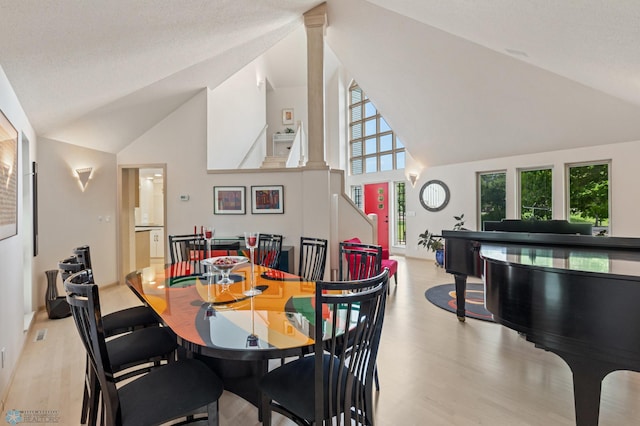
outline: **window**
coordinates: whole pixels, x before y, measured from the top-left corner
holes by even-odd
[[[351,186],[351,198],[354,203],[358,208],[362,210],[363,207],[362,202],[362,187],[358,185],[353,185],[355,186]]]
[[[406,245],[406,226],[405,191],[405,182],[396,182],[395,185],[396,204],[395,227],[395,245],[402,246]]]
[[[480,198],[480,229],[484,229],[484,221],[499,221],[506,218],[506,172],[491,172],[489,173],[480,173],[478,177]]]
[[[595,163],[593,164],[569,165],[568,168],[569,221],[576,223],[591,223],[595,234],[605,234],[609,232],[609,164],[605,163]]]
[[[405,150],[401,141],[397,138],[388,124],[357,84],[353,84],[349,89],[350,97],[349,113],[350,131],[349,161],[352,175],[356,175],[402,169],[405,167]]]
[[[526,220],[550,220],[552,217],[552,169],[538,169],[534,170],[520,170],[520,209],[521,219]]]

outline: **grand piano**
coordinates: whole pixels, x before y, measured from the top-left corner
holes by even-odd
[[[640,238],[599,237],[566,233],[526,232],[513,223],[517,231],[442,231],[445,242],[445,269],[455,276],[458,307],[458,319],[464,321],[464,297],[467,276],[482,277],[485,285],[485,306],[493,315],[495,321],[522,334],[537,347],[557,354],[569,365],[573,374],[576,425],[581,426],[598,425],[601,383],[606,375],[617,370],[640,371],[640,309],[636,308],[640,296]]]

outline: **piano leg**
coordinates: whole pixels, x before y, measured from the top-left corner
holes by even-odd
[[[456,295],[456,303],[457,307],[456,312],[457,317],[460,322],[464,322],[466,317],[465,311],[466,309],[466,304],[465,300],[466,290],[467,276],[459,274],[454,274],[455,285]]]
[[[618,369],[609,363],[597,361],[583,357],[559,351],[551,350],[564,360],[572,370],[573,376],[575,414],[576,418],[576,426],[597,426],[599,419],[599,411],[602,381],[607,374]]]

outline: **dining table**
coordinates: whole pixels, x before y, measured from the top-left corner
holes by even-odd
[[[216,273],[207,276],[207,271],[198,260],[165,265],[159,268],[150,267],[128,273],[126,283],[139,299],[154,310],[163,325],[169,327],[176,335],[185,356],[197,358],[208,364],[222,379],[226,390],[240,396],[258,408],[260,421],[263,406],[270,402],[262,396],[258,386],[259,380],[269,370],[269,361],[306,355],[313,352],[315,313],[315,282],[306,280],[293,274],[248,263],[240,265],[231,272],[230,277],[233,282],[229,284],[219,284],[220,278]],[[253,286],[262,291],[259,295],[251,296],[244,295]],[[270,419],[264,419],[266,425]]]

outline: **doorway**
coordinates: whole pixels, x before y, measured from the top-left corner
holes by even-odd
[[[377,244],[381,246],[384,250],[389,248],[389,199],[388,195],[389,191],[387,182],[383,183],[365,184],[364,187],[364,208],[365,214],[376,214],[378,218],[377,225]]]
[[[165,234],[166,214],[166,164],[149,164],[146,165],[119,166],[118,181],[118,212],[119,216],[118,227],[118,273],[122,281],[129,272],[156,265],[163,266],[165,262],[166,242]]]

